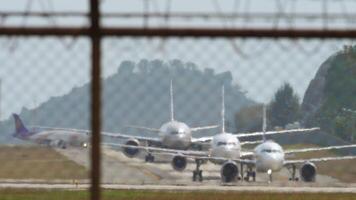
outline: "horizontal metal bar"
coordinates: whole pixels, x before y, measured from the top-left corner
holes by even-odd
[[[80,28],[74,27],[0,27],[0,35],[5,35],[26,36],[88,36],[90,32],[90,31],[89,27],[84,27]]]
[[[0,16],[3,17],[89,17],[89,14],[84,12],[69,11],[59,12],[42,12],[34,11],[28,12],[10,11],[0,11]]]
[[[344,19],[348,20],[352,20],[356,18],[356,13],[325,13],[327,14],[319,13],[278,13],[260,12],[256,13],[252,12],[226,13],[220,13],[198,12],[173,12],[169,13],[161,12],[150,12],[146,13],[138,12],[127,12],[113,13],[107,12],[100,15],[104,18],[147,18],[145,17],[154,18],[173,18],[190,19],[194,18],[209,19],[242,19],[253,20],[257,19],[262,20],[270,20],[278,18],[281,19],[292,19],[296,20],[300,19],[311,20],[323,20],[327,19],[332,20]],[[0,11],[0,17],[87,17],[90,15],[85,12],[68,11],[58,12],[26,12],[4,11]]]
[[[101,29],[100,34],[102,36],[118,36],[141,37],[236,37],[269,38],[356,38],[356,29],[344,30],[334,30],[312,29],[264,29],[260,28],[234,29],[212,28],[154,28],[156,27],[148,28],[122,27],[107,27]],[[0,35],[11,35],[26,36],[30,35],[37,36],[88,36],[90,32],[90,29],[85,27],[80,28],[72,27],[2,27],[0,30]]]

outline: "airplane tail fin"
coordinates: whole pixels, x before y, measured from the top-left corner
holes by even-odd
[[[170,113],[171,121],[174,121],[174,101],[173,97],[174,99],[173,94],[174,96],[173,89],[173,82],[171,79],[170,84]]]
[[[15,133],[12,135],[15,137],[24,138],[30,135],[30,132],[29,131],[25,126],[19,116],[20,115],[14,114],[13,115],[15,123]]]
[[[222,87],[222,106],[221,110],[222,108],[221,112],[222,126],[222,133],[225,133],[225,101],[224,97],[225,99],[224,95],[225,96],[224,92],[225,94],[224,84]]]
[[[266,141],[266,129],[267,123],[266,110],[266,106],[264,103],[263,108],[263,122],[262,126],[263,136],[263,141]]]

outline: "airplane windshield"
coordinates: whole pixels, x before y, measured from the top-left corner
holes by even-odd
[[[219,142],[218,141],[217,146],[222,146],[231,145],[235,146],[237,144],[234,142]]]
[[[218,142],[217,145],[220,146],[226,146],[228,144],[225,142]]]
[[[263,149],[262,152],[271,153],[278,153],[282,151],[275,149],[274,149]]]

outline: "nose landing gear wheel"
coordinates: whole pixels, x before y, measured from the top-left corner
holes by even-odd
[[[290,174],[291,172],[291,178],[290,176],[289,181],[299,181],[299,179],[300,178],[296,177],[296,166],[293,164],[291,169],[289,169]]]
[[[250,181],[250,177],[252,177],[252,181],[255,182],[256,180],[256,172],[251,169],[253,168],[249,167],[247,173],[246,171],[246,176],[244,178],[245,181],[249,182]]]
[[[202,160],[197,159],[195,160],[196,162],[196,168],[193,172],[192,182],[193,180],[193,182],[197,181],[202,182],[203,180],[202,170],[200,170],[200,165],[202,164]]]
[[[149,162],[153,163],[154,161],[154,156],[151,154],[149,154],[145,156],[145,161],[147,162]]]
[[[193,179],[192,177],[193,182],[197,181],[202,182],[203,181],[202,170],[197,170],[199,171],[194,170],[193,173]]]

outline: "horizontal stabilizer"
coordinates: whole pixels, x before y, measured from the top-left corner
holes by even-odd
[[[206,126],[200,127],[196,127],[189,129],[193,132],[203,130],[205,130],[217,128],[220,126],[218,125],[213,125],[211,126]]]

